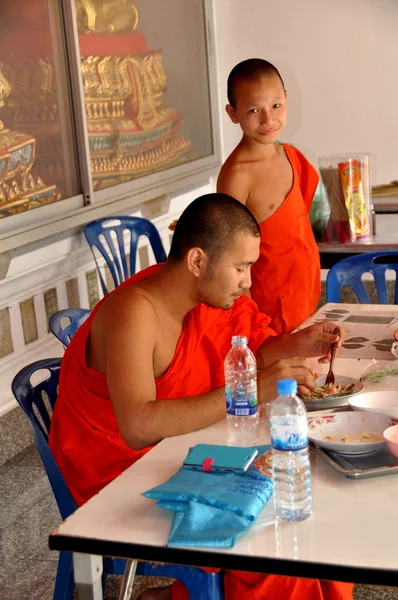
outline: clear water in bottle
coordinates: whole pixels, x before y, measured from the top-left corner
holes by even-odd
[[[259,442],[259,421],[257,391],[257,372],[256,359],[247,345],[247,338],[243,336],[233,336],[231,348],[228,353],[224,362],[226,403],[227,407],[227,444],[233,446],[252,446]]]
[[[277,519],[287,521],[298,521],[308,518],[312,513],[312,497],[310,463],[309,457],[307,412],[305,406],[297,396],[297,382],[291,378],[278,381],[277,388],[278,396],[272,403],[270,407],[270,419],[272,454],[272,467],[274,482],[274,502]]]

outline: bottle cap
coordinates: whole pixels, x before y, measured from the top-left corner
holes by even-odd
[[[245,336],[241,336],[237,335],[232,337],[232,344],[235,345],[243,345],[248,343],[247,337]]]
[[[292,379],[282,379],[277,382],[277,393],[280,394],[287,395],[296,394],[297,392],[297,384],[296,380]]]

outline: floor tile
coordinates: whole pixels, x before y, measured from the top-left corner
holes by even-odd
[[[21,452],[33,443],[33,438],[32,429],[28,419],[19,406],[3,415],[0,420],[0,465],[4,464],[17,454]]]
[[[58,561],[58,553],[48,548],[48,536],[50,531],[60,523],[61,518],[52,493],[52,492],[44,497],[28,510],[19,517],[15,519],[6,527],[0,530],[0,560],[5,559],[43,560]]]
[[[10,525],[12,521],[19,517],[33,506],[42,498],[49,493],[50,489],[49,483],[46,475],[42,467],[20,465],[10,466],[6,462],[0,469],[0,530]]]
[[[376,586],[371,586],[357,585],[354,589],[354,600],[398,600],[398,588],[387,588]]]
[[[0,596],[1,600],[52,600],[57,563],[53,561],[44,561],[36,560],[32,561],[22,560],[9,561],[2,562],[2,580],[0,583]]]

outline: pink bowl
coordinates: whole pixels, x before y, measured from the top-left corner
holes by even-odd
[[[398,457],[398,423],[386,429],[383,433],[385,439],[388,447],[391,453],[396,457]]]

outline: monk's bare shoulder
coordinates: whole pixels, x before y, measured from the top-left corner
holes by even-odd
[[[106,298],[95,316],[91,325],[88,341],[86,357],[88,366],[106,374],[107,354],[110,350],[116,356],[120,351],[127,352],[132,343],[141,346],[145,341],[145,346],[149,351],[155,347],[157,338],[158,324],[157,314],[149,294],[144,290],[135,285],[119,287]]]
[[[244,158],[244,154],[238,146],[231,154],[224,163],[220,171],[217,182],[217,192],[228,194],[245,204],[249,196],[251,178],[250,167],[249,163]]]
[[[119,287],[113,292],[109,296],[103,303],[93,321],[91,331],[92,336],[106,336],[110,328],[120,330],[121,334],[126,328],[130,328],[146,326],[149,336],[157,327],[157,316],[153,300],[150,294],[138,284]]]

